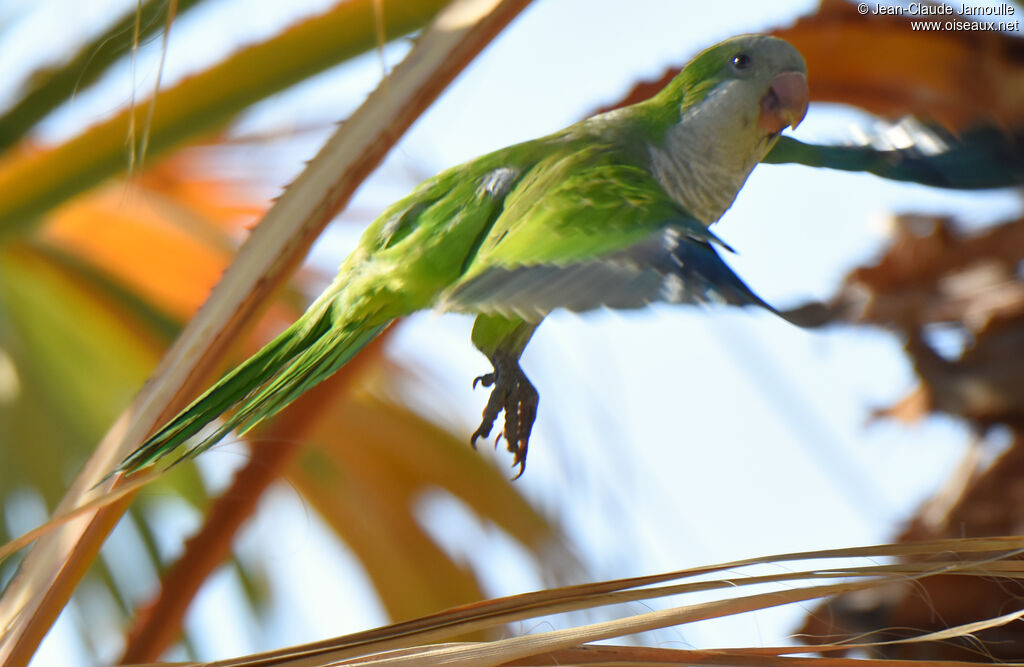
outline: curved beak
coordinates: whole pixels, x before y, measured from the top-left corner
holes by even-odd
[[[776,75],[771,81],[768,92],[761,98],[758,125],[770,134],[781,132],[787,126],[794,128],[802,121],[806,114],[809,101],[809,90],[805,74],[795,71],[789,71]]]

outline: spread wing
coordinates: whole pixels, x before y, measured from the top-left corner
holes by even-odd
[[[528,173],[506,197],[503,209],[458,281],[441,297],[441,309],[514,315],[535,322],[557,307],[581,312],[599,307],[640,308],[652,302],[687,303],[717,302],[738,305],[756,305],[771,309],[723,262],[714,246],[729,248],[677,205],[646,170],[598,152],[575,154]]]

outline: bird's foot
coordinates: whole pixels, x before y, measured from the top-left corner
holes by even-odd
[[[503,431],[495,438],[495,447],[504,435],[507,450],[513,454],[513,467],[518,465],[520,469],[514,479],[519,477],[524,473],[529,438],[536,415],[539,400],[538,393],[523,372],[516,359],[497,353],[491,360],[495,371],[474,379],[474,388],[479,384],[485,387],[493,387],[483,414],[481,425],[471,436],[471,442],[475,449],[477,439],[489,437],[494,422],[501,411],[505,412],[505,421]]]

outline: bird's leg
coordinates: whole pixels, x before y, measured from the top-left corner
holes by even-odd
[[[528,441],[537,412],[538,394],[519,366],[519,359],[537,324],[518,319],[494,315],[478,315],[473,330],[473,341],[475,346],[489,358],[494,371],[474,379],[474,387],[479,383],[492,389],[485,409],[480,427],[473,433],[471,440],[474,446],[479,437],[487,438],[490,434],[494,423],[501,411],[505,413],[504,429],[497,437],[495,444],[504,436],[508,452],[513,454],[513,466],[519,465],[518,478],[525,469]]]
[[[506,413],[503,431],[495,441],[503,435],[507,444],[507,450],[514,455],[513,466],[519,465],[520,469],[516,477],[521,476],[525,468],[529,437],[535,420],[539,398],[536,390],[523,372],[518,362],[518,358],[498,352],[490,358],[494,371],[474,379],[474,388],[478,382],[485,387],[493,387],[483,414],[482,423],[472,436],[471,441],[474,447],[477,438],[482,437],[486,439],[490,434],[494,422],[500,412]]]

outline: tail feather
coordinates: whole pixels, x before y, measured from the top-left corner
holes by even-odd
[[[236,430],[243,435],[267,418],[271,417],[314,386],[327,378],[351,360],[359,351],[379,334],[385,325],[376,327],[354,326],[338,332],[330,332],[301,352],[276,376],[248,398],[236,412],[219,428],[217,433],[198,445],[192,452],[200,453],[228,433]]]
[[[176,461],[193,456],[211,447],[239,426],[247,430],[263,419],[279,411],[303,392],[338,369],[379,333],[381,326],[369,328],[357,325],[338,327],[332,322],[333,309],[328,308],[320,311],[311,325],[308,317],[301,318],[258,352],[226,375],[169,422],[150,437],[118,466],[117,472],[130,473],[145,467],[173,452],[230,409],[241,404],[241,408],[213,433],[199,441],[194,447],[179,455]]]

